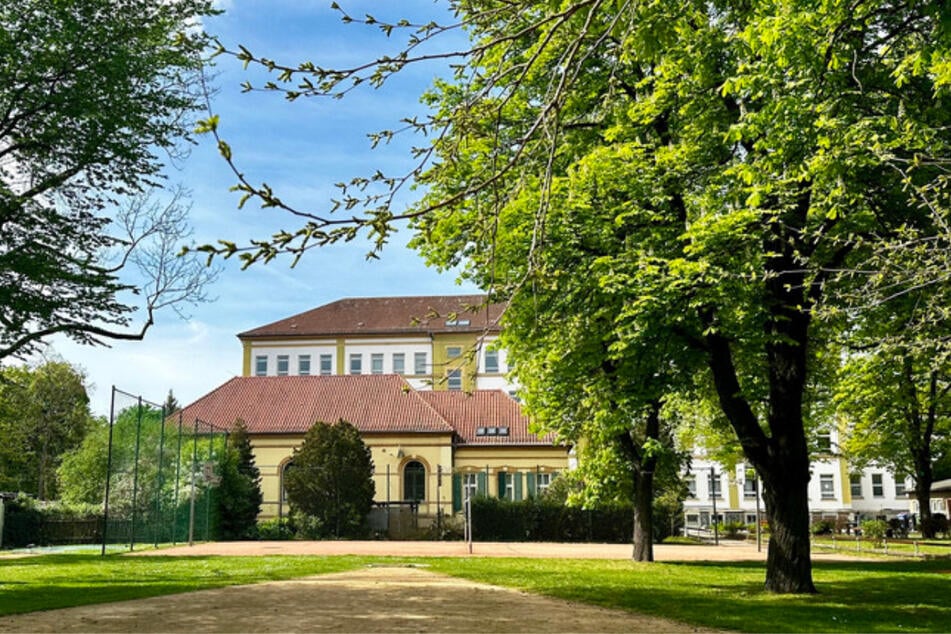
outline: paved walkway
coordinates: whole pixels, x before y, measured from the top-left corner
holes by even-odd
[[[423,557],[465,557],[470,555],[467,545],[461,542],[396,541],[263,541],[259,542],[226,542],[206,543],[155,550],[143,550],[138,555],[194,555],[198,556],[217,555],[259,555],[276,554],[299,555],[361,555]],[[578,559],[631,559],[632,545],[626,544],[475,542],[470,556],[485,557],[571,558]],[[654,553],[656,561],[766,561],[765,542],[761,553],[757,551],[756,544],[751,542],[722,540],[719,546],[707,545],[654,545]],[[824,558],[822,552],[816,552],[815,557]]]

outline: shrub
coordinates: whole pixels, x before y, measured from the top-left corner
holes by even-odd
[[[814,522],[811,526],[810,530],[813,535],[827,535],[833,533],[836,524],[831,520],[822,519]]]
[[[730,539],[741,539],[745,536],[743,534],[747,527],[745,523],[740,521],[733,521],[718,525],[718,529],[725,538]]]
[[[586,509],[566,506],[545,497],[533,498],[517,502],[489,497],[478,497],[473,500],[473,531],[476,539],[488,541],[546,541],[628,543],[632,540],[633,526],[633,508],[629,505],[608,506],[596,509]]]
[[[921,529],[923,534],[928,535],[935,535],[942,534],[947,538],[949,534],[949,520],[943,513],[933,513],[931,517],[921,522]]]
[[[883,520],[873,519],[875,520],[863,520],[861,523],[861,529],[864,536],[873,540],[880,541],[884,539],[889,528],[888,523]]]
[[[272,518],[258,523],[256,533],[259,540],[273,541],[278,540],[289,540],[293,538],[295,533],[288,519],[284,519]]]

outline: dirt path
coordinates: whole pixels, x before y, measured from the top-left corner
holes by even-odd
[[[297,580],[210,590],[131,601],[17,615],[0,619],[1,632],[477,632],[690,632],[698,630],[678,622],[548,598],[436,574],[417,567],[382,566]]]

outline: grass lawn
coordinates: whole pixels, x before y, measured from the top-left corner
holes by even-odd
[[[167,557],[163,556],[133,557],[117,555],[100,556],[92,554],[59,554],[0,560],[0,615],[150,597],[213,588],[295,578],[316,574],[336,572],[357,568],[368,562],[365,557],[311,557],[289,556],[245,557]]]
[[[754,562],[670,563],[639,564],[625,561],[470,558],[412,558],[271,556],[263,557],[138,557],[79,555],[54,555],[0,561],[0,614],[6,614],[159,595],[221,586],[289,578],[346,570],[372,563],[422,563],[437,572],[581,602],[663,616],[704,627],[742,631],[913,632],[944,632],[951,628],[951,561],[816,562],[813,573],[821,594],[813,596],[775,596],[763,592],[764,564]]]
[[[776,596],[763,591],[764,565],[757,562],[663,563],[641,564],[619,561],[500,559],[432,561],[432,568],[448,574],[581,602],[663,616],[699,626],[749,632],[902,632],[947,632],[951,626],[951,561],[814,562],[814,577],[819,595]]]

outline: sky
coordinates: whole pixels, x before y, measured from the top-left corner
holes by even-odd
[[[438,273],[405,245],[410,236],[405,228],[385,249],[380,260],[366,260],[370,244],[361,240],[309,252],[293,269],[288,258],[242,271],[237,261],[224,262],[219,276],[208,292],[214,301],[185,309],[186,320],[169,310],[162,311],[142,342],[112,342],[109,347],[82,346],[63,338],[53,339],[46,355],[57,355],[86,371],[93,414],[108,415],[112,387],[160,404],[171,389],[180,403],[189,403],[241,372],[242,352],[236,334],[344,297],[476,293],[474,286],[457,284],[457,272]],[[418,98],[437,76],[448,77],[448,68],[438,65],[416,68],[377,90],[362,87],[342,100],[303,98],[292,103],[273,93],[241,93],[240,82],[260,83],[261,74],[224,55],[215,59],[212,108],[220,118],[219,133],[231,146],[237,164],[253,183],[267,182],[278,196],[301,208],[325,211],[336,191],[332,184],[379,170],[393,174],[410,167],[409,142],[422,143],[419,137],[371,150],[367,133],[397,127],[400,118],[426,112]],[[205,28],[231,50],[241,44],[256,54],[293,65],[308,60],[327,68],[372,60],[382,52],[397,52],[400,39],[388,39],[375,28],[359,24],[343,24],[328,0],[232,0],[221,4],[225,14],[205,20]],[[237,194],[228,191],[236,180],[209,137],[201,137],[186,158],[169,167],[168,182],[190,189],[192,202],[190,218],[196,244],[224,238],[241,244],[300,224],[284,212],[262,209],[250,202],[239,212]],[[337,0],[353,17],[369,13],[380,19],[452,20],[434,0],[355,2]],[[408,192],[400,202],[405,206],[418,194]]]

